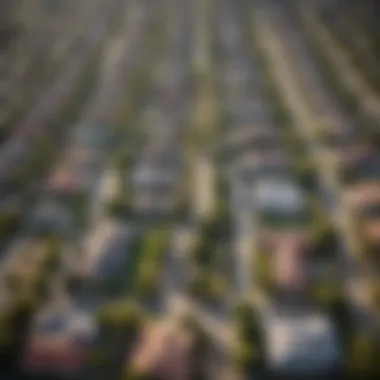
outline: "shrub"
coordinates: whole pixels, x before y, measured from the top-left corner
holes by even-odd
[[[252,269],[254,274],[253,275],[255,280],[260,287],[267,292],[270,292],[273,288],[274,282],[273,284],[273,279],[271,275],[271,264],[269,258],[265,253],[261,252],[257,252],[254,256],[254,261]]]
[[[261,353],[259,348],[253,343],[244,342],[240,342],[237,347],[234,355],[236,366],[237,364],[238,369],[245,372],[253,368],[259,362],[261,362]]]
[[[139,248],[140,252],[139,254],[140,258],[137,268],[136,285],[135,283],[136,289],[141,296],[150,295],[155,289],[161,273],[163,261],[167,252],[170,236],[170,231],[167,229],[162,228],[162,229],[153,230],[143,239]]]
[[[117,328],[117,329],[130,331],[131,330],[135,331],[141,323],[142,319],[142,312],[140,308],[137,304],[133,302],[119,301],[115,301],[104,306],[99,310],[97,317],[98,322],[102,325],[108,327]]]

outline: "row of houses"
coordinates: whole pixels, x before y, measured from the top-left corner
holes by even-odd
[[[120,291],[128,260],[131,255],[136,236],[135,232],[128,225],[112,220],[104,220],[89,231],[84,238],[82,244],[78,247],[79,251],[75,259],[74,273],[70,273],[80,282],[76,293],[71,297],[63,297],[61,301],[55,300],[37,313],[31,326],[25,351],[23,365],[27,372],[62,374],[80,375],[85,370],[92,345],[97,336],[98,328],[96,321],[96,311],[104,302],[118,296],[118,290]]]

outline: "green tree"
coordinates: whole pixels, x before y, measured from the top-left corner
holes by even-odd
[[[357,376],[354,378],[361,376],[365,374],[379,374],[378,353],[378,344],[375,337],[366,334],[360,333],[356,333],[353,338],[348,358],[348,374],[352,376]]]
[[[118,196],[111,200],[107,207],[107,214],[110,216],[118,218],[123,218],[129,215],[131,211],[130,207],[130,203],[127,197],[123,196]]]
[[[107,304],[100,309],[97,316],[99,323],[103,326],[123,331],[135,331],[139,327],[142,320],[142,312],[138,304],[134,302],[122,301],[117,301]]]

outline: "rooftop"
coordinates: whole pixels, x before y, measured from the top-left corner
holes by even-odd
[[[298,186],[298,185],[289,180],[281,179],[269,179],[260,181],[254,188],[253,195],[254,202],[260,204],[261,206],[276,209],[288,210],[301,209],[305,208],[306,204],[306,200],[305,195]]]
[[[334,326],[326,315],[314,311],[306,312],[302,312],[294,309],[291,311],[287,310],[284,312],[275,311],[269,312],[264,321],[269,366],[276,371],[280,371],[307,375],[317,371],[333,368],[339,360],[341,355],[341,350]]]
[[[105,220],[93,229],[89,231],[84,241],[84,272],[91,276],[101,276],[100,271],[103,273],[108,272],[112,268],[117,267],[120,260],[124,258],[128,253],[127,250],[131,242],[132,232],[129,226],[114,220]]]
[[[147,324],[145,329],[142,333],[141,338],[136,347],[132,359],[133,367],[139,372],[147,373],[154,376],[167,380],[188,380],[191,372],[191,352],[193,341],[193,337],[190,332],[174,324],[157,323]]]
[[[76,373],[81,371],[86,362],[88,345],[94,337],[96,329],[92,316],[80,312],[70,307],[62,309],[45,309],[37,315],[32,325],[29,336],[27,340],[24,356],[24,365],[28,371],[35,372],[62,373]]]

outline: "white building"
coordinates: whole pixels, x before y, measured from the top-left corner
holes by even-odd
[[[271,311],[264,319],[265,340],[267,352],[267,357],[269,368],[276,373],[306,376],[335,369],[339,363],[341,356],[341,350],[336,331],[331,321],[326,315],[316,312],[299,312],[294,309],[291,312]]]

